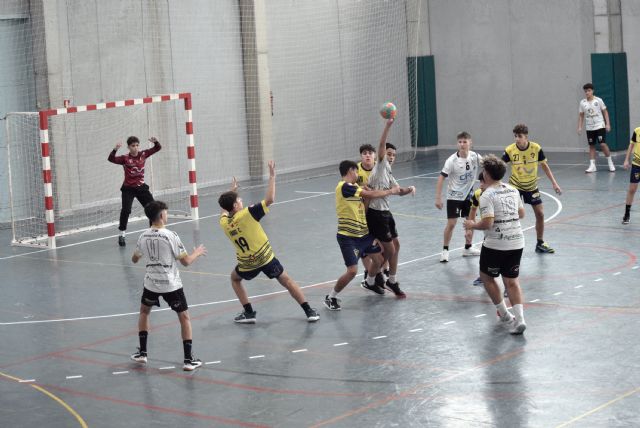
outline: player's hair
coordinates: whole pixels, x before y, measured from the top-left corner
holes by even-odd
[[[583,90],[591,89],[592,91],[594,88],[594,87],[592,83],[587,83],[583,85]]]
[[[359,149],[359,153],[361,154],[365,151],[370,151],[374,153],[376,152],[376,149],[370,144],[362,144]]]
[[[390,149],[397,150],[396,146],[391,143],[389,143],[387,142],[385,146],[386,149]]]
[[[492,154],[487,154],[489,155],[484,156],[482,162],[482,166],[485,173],[489,175],[492,179],[497,181],[502,179],[506,172],[506,164],[503,160]]]
[[[238,197],[238,193],[234,191],[228,191],[219,196],[218,202],[221,208],[229,212],[233,211],[234,205]]]
[[[127,146],[129,146],[135,143],[139,143],[139,139],[135,136],[129,136],[127,140]]]
[[[144,210],[145,214],[152,223],[156,222],[160,217],[161,212],[168,209],[167,204],[161,201],[155,200],[145,205]]]
[[[459,132],[456,137],[458,139],[456,140],[463,139],[471,139],[471,134],[465,131],[461,131],[463,132]]]
[[[516,124],[513,129],[513,133],[515,134],[519,134],[528,135],[528,128],[526,124],[521,124]]]
[[[342,177],[346,176],[351,169],[357,169],[358,167],[356,163],[350,160],[345,160],[340,163],[339,168],[340,173]]]
[[[478,179],[480,182],[484,182],[484,176],[482,172],[481,171],[478,177]]]

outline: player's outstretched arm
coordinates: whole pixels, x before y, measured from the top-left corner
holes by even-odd
[[[540,164],[541,166],[548,178],[551,182],[555,192],[559,195],[562,193],[562,190],[556,181],[552,172],[549,166],[546,162],[544,162]]]
[[[207,254],[207,250],[202,244],[195,248],[194,248],[193,252],[184,257],[181,258],[180,261],[181,264],[186,267],[193,263],[198,257],[203,256]]]
[[[411,186],[403,188],[399,186],[395,186],[398,187],[399,191],[398,195],[401,196],[410,195],[408,194],[415,195],[416,191],[416,190],[415,186]]]
[[[275,163],[272,159],[268,162],[269,172],[269,181],[265,197],[265,205],[270,206],[275,200],[275,177],[276,179]]]
[[[380,139],[377,153],[378,161],[382,161],[386,155],[386,144],[388,136],[390,129],[394,122],[394,119],[388,119],[386,122]]]
[[[117,150],[121,148],[122,147],[122,143],[118,142],[114,147],[110,153],[108,157],[108,161],[114,163],[121,163],[123,162],[118,162],[116,155]]]
[[[360,194],[363,198],[372,199],[379,198],[391,195],[398,195],[400,192],[400,187],[394,187],[394,188],[383,190],[361,190]]]

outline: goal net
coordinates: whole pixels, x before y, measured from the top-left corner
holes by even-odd
[[[116,156],[128,153],[126,142],[128,136],[135,135],[141,140],[140,151],[152,146],[147,140],[153,136],[160,142],[162,149],[147,159],[145,167],[145,181],[154,197],[167,202],[171,216],[197,217],[197,192],[195,180],[195,151],[193,141],[190,93],[165,95],[49,110],[33,113],[11,113],[7,115],[7,126],[11,207],[14,244],[55,246],[55,237],[81,231],[117,225],[121,206],[120,188],[124,177],[123,166],[106,161],[108,156],[117,143],[123,144]],[[134,201],[129,222],[146,218],[142,206]]]

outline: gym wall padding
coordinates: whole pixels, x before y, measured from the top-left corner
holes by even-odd
[[[607,134],[607,143],[611,150],[625,150],[628,146],[630,128],[629,113],[629,97],[626,53],[591,53],[592,82],[595,88],[594,92],[596,96],[602,98],[607,107],[611,125],[611,132]]]
[[[410,86],[409,93],[411,133],[412,141],[416,141],[416,131],[417,133],[417,147],[437,146],[438,142],[436,99],[435,69],[433,56],[419,56],[407,58],[409,85],[413,85],[413,72],[417,75],[415,80],[417,87],[415,93]]]

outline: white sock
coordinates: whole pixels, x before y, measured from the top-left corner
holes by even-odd
[[[515,304],[514,306],[513,304],[513,309],[514,315],[518,321],[524,323],[523,306],[522,304]]]
[[[595,159],[590,159],[590,166],[595,166]]]
[[[613,162],[611,156],[610,156],[606,158],[609,164],[613,164]]]
[[[392,284],[393,284],[397,283],[396,276],[395,274],[390,274],[388,278],[388,281]]]
[[[508,313],[508,311],[505,303],[504,300],[501,300],[501,302],[495,306],[500,316],[503,317]]]
[[[366,284],[371,286],[375,284],[375,276],[368,276],[366,279]]]
[[[329,294],[329,297],[332,298],[337,298],[338,292],[336,292],[333,288]]]
[[[121,231],[120,234],[120,236],[124,237],[126,236],[126,232],[125,231]]]

